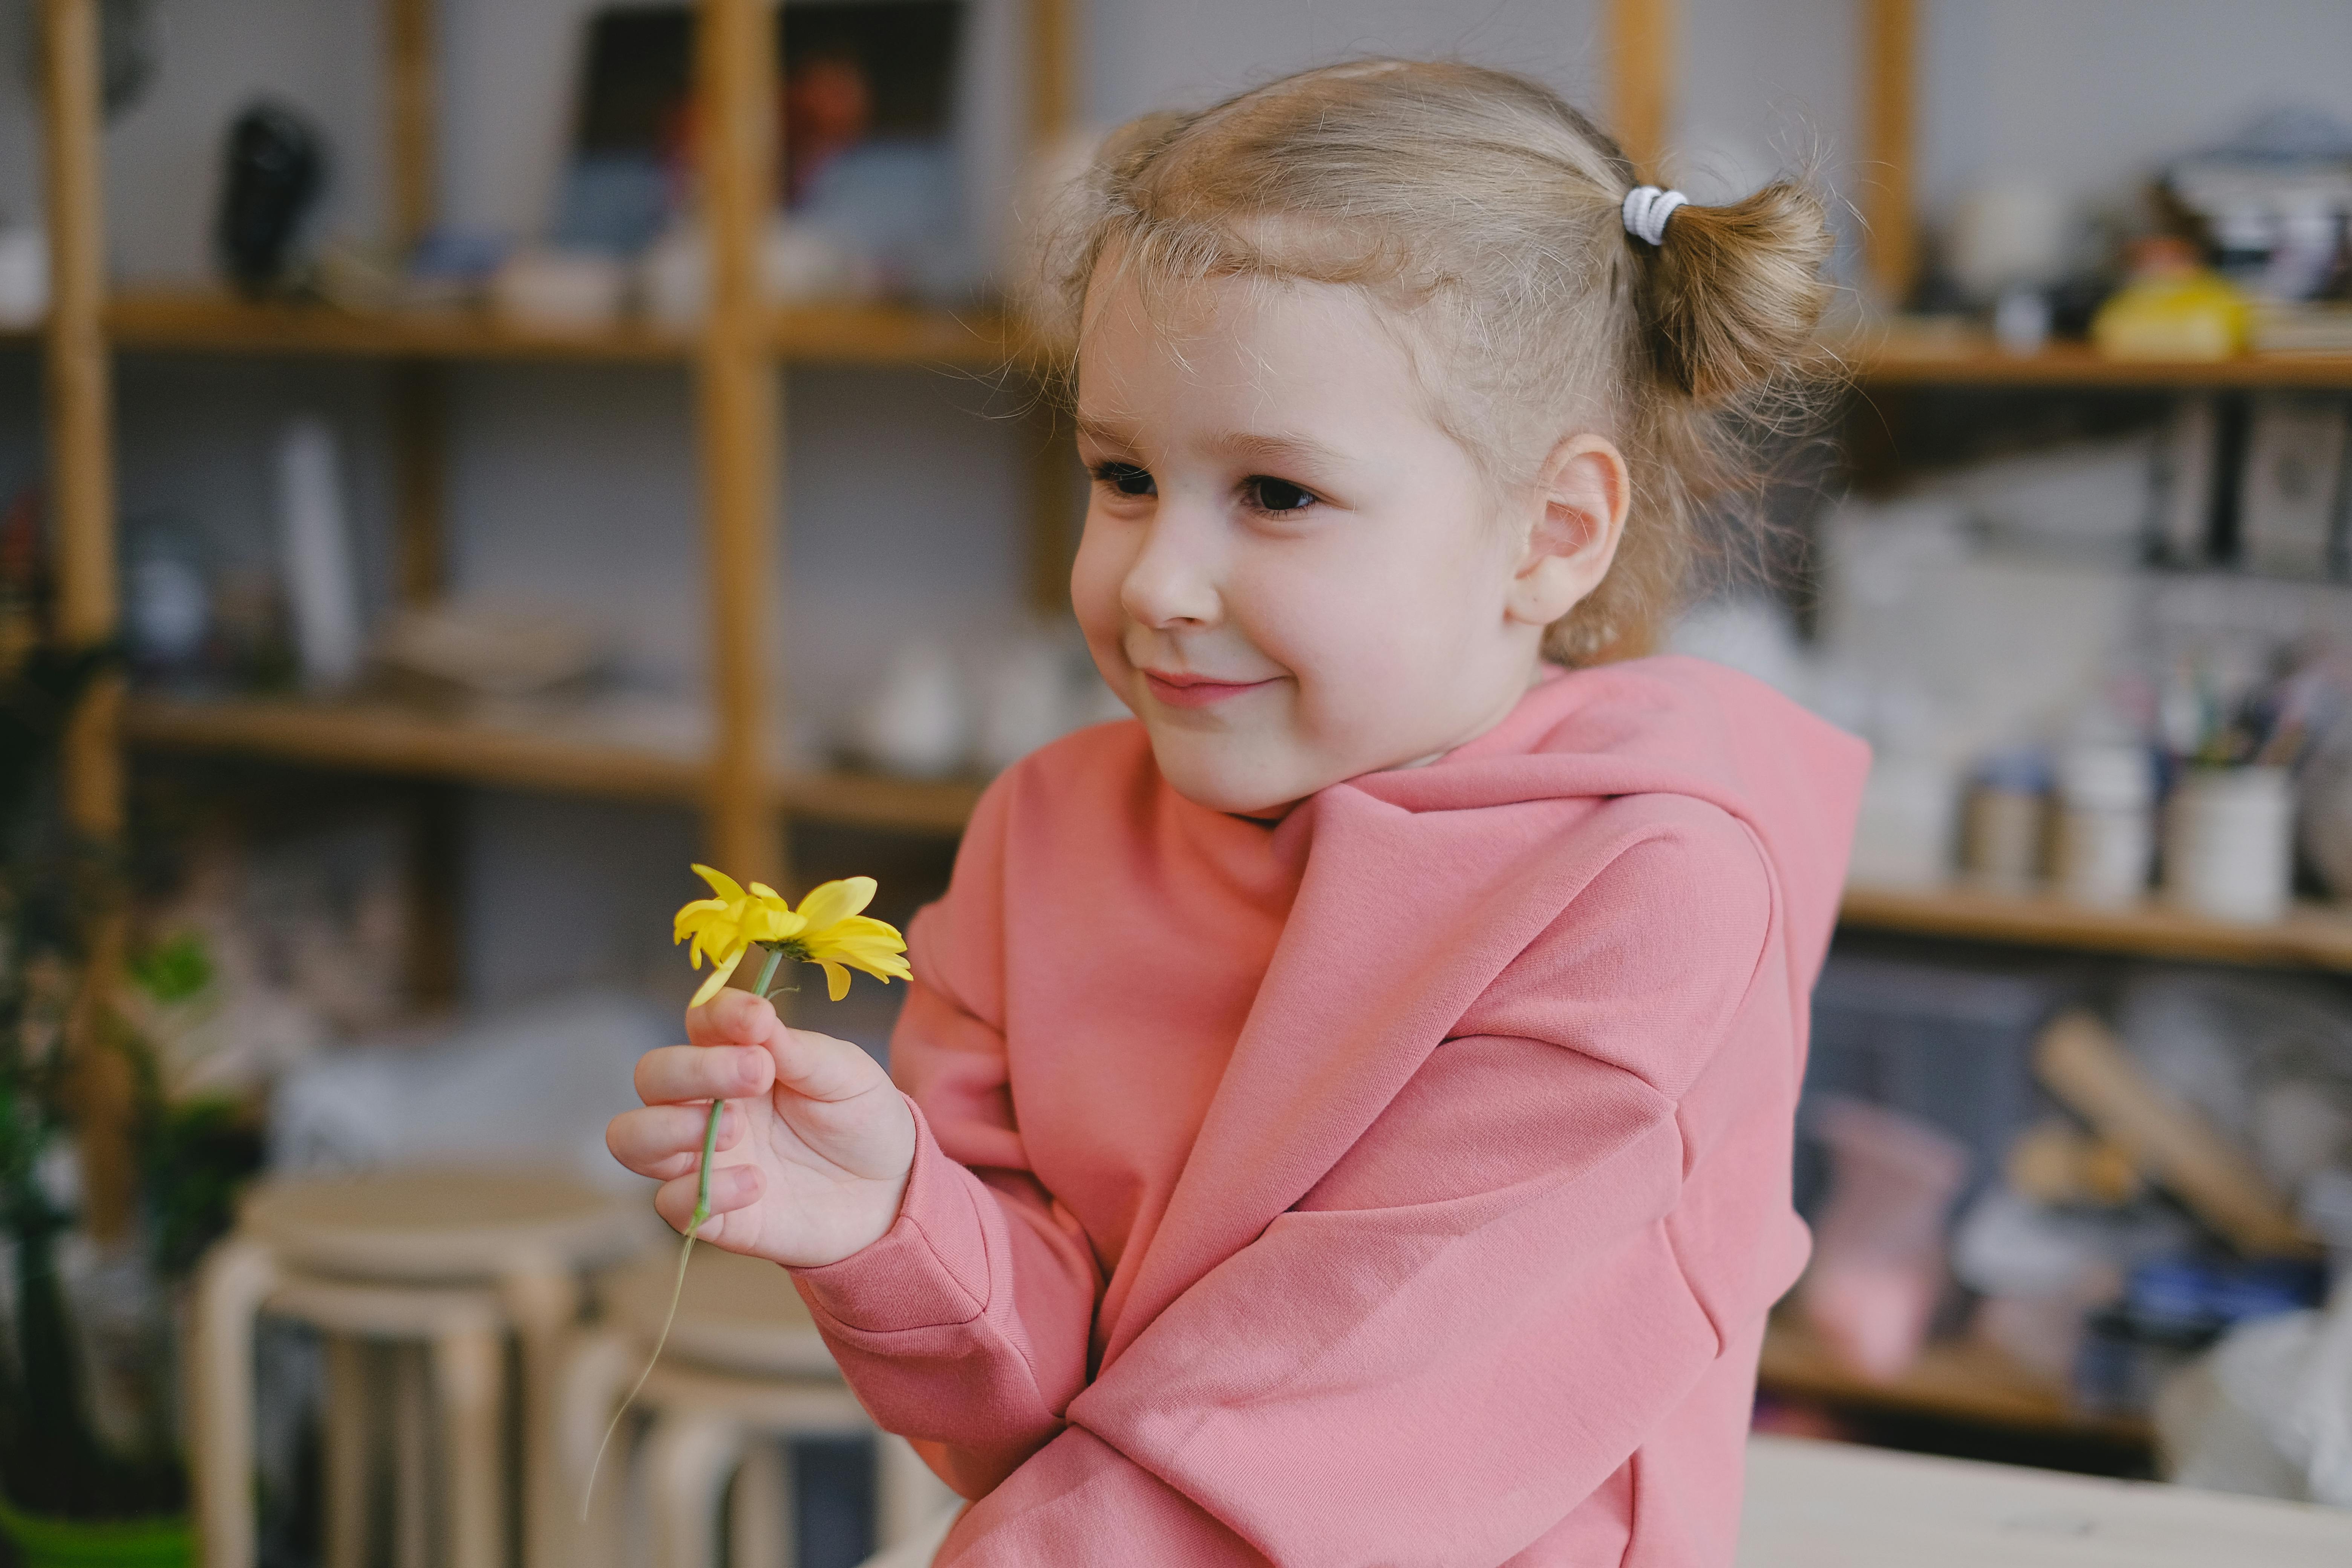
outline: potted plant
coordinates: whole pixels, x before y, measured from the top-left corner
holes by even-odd
[[[150,1053],[109,994],[118,978],[167,1003],[205,984],[202,951],[183,939],[139,955],[116,977],[90,933],[120,927],[124,882],[119,848],[91,844],[68,827],[58,806],[57,761],[68,716],[111,656],[37,650],[0,676],[0,1226],[11,1245],[14,1301],[0,1357],[0,1528],[26,1568],[184,1565],[192,1560],[184,1470],[173,1428],[168,1291],[226,1221],[234,1184],[258,1163],[258,1137],[233,1106],[167,1104]],[[134,1237],[97,1251],[79,1234],[75,1115],[101,1053],[126,1066],[131,1091],[139,1221]],[[97,1258],[110,1310],[102,1325],[77,1311],[68,1260]]]

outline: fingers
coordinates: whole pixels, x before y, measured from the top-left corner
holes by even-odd
[[[686,1020],[689,1044],[698,1047],[765,1047],[784,1031],[772,1002],[741,990],[721,990],[709,1003],[687,1012]]]
[[[767,1048],[736,1046],[708,1048],[694,1045],[657,1048],[641,1057],[634,1076],[639,1097],[649,1105],[745,1098],[765,1094],[775,1076],[774,1058]]]
[[[890,1084],[887,1072],[867,1053],[855,1044],[810,1031],[784,1028],[771,1045],[777,1087],[808,1099],[825,1101],[841,1101]]]
[[[706,1106],[657,1105],[615,1116],[607,1126],[607,1148],[621,1164],[639,1174],[663,1181],[694,1172],[698,1165],[708,1114]],[[730,1106],[722,1111],[717,1149],[726,1152],[740,1142],[747,1124],[740,1110]]]
[[[719,1219],[755,1204],[764,1189],[764,1178],[757,1167],[747,1164],[716,1166],[711,1174],[710,1210],[711,1218],[699,1234],[703,1240],[729,1241],[729,1227]],[[698,1190],[698,1173],[687,1173],[669,1180],[656,1192],[655,1211],[676,1230],[684,1234],[691,1218]]]

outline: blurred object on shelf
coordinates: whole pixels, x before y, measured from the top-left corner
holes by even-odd
[[[2050,980],[1948,964],[1906,962],[1832,952],[1816,987],[1804,1089],[1808,1100],[1824,1094],[1869,1100],[1928,1122],[1971,1151],[1970,1191],[1996,1176],[2015,1139],[2028,1123],[2033,1096],[2030,1065],[2035,1035],[2065,994],[2061,984]],[[1815,1213],[1826,1183],[1825,1159],[1801,1116],[1794,1184],[1797,1205],[1809,1218]]]
[[[2250,346],[2260,353],[2333,354],[2352,353],[2352,306],[2325,303],[2282,304],[2265,300],[2255,305],[2249,326]]]
[[[126,651],[136,672],[148,679],[173,680],[197,673],[212,631],[211,584],[203,539],[194,530],[166,519],[149,519],[128,526],[124,550],[122,615]]]
[[[1956,1279],[1979,1298],[1969,1322],[1970,1334],[2055,1384],[2064,1386],[2074,1375],[2087,1318],[2122,1298],[2127,1271],[2146,1259],[2172,1256],[2196,1244],[2189,1226],[2158,1205],[2052,1205],[2000,1186],[1982,1193],[1954,1228],[1951,1261]]]
[[[1956,207],[1950,227],[1948,262],[1953,279],[1971,303],[1992,303],[2007,290],[2042,289],[2057,283],[2074,257],[2077,219],[2062,193],[2052,184],[2021,174],[1981,184],[1964,195]]]
[[[16,330],[37,328],[46,319],[49,300],[48,242],[46,231],[39,226],[17,223],[0,226],[0,328]]]
[[[347,685],[359,670],[362,648],[361,610],[338,439],[331,426],[319,416],[304,415],[289,421],[279,432],[276,452],[278,517],[289,607],[302,682],[311,689],[329,690]]]
[[[519,249],[508,257],[488,280],[488,299],[495,314],[518,325],[561,331],[593,331],[611,327],[624,318],[630,279],[627,265],[609,254],[587,249],[540,247]]]
[[[2352,409],[2342,399],[2274,395],[2259,398],[2253,405],[2237,510],[2238,562],[2249,571],[2273,575],[2314,579],[2342,575],[2346,501],[2346,447],[2352,436]]]
[[[1666,651],[1706,658],[1751,676],[1800,702],[1811,700],[1812,676],[1802,642],[1788,606],[1777,596],[1752,590],[1713,595],[1690,607],[1670,631]]]
[[[2205,1118],[2223,1137],[2247,1149],[2272,1185],[2284,1194],[2303,1194],[2312,1181],[2339,1164],[2352,1164],[2352,1020],[2345,1016],[2340,990],[2321,981],[2159,971],[2134,978],[2123,992],[2117,1023],[2135,1060],[2164,1092]]]
[[[313,1057],[279,1080],[270,1104],[270,1167],[279,1173],[361,1169],[448,1159],[540,1158],[562,1163],[599,1185],[635,1192],[644,1185],[613,1162],[603,1141],[609,1119],[636,1103],[631,1086],[635,1063],[645,1052],[675,1040],[675,1015],[642,997],[613,992],[572,993],[447,1028],[380,1035]]]
[[[2136,903],[2146,894],[2153,858],[2155,830],[2155,775],[2148,749],[2131,741],[2086,739],[2071,743],[2059,753],[2056,767],[2058,811],[2056,886],[2064,898],[2094,908],[2122,908]]]
[[[2054,311],[2049,296],[2038,289],[2019,286],[2003,289],[1995,304],[1992,321],[1994,341],[2005,353],[2029,358],[2039,353],[2047,344],[2053,333]]]
[[[1816,1224],[1813,1256],[1798,1293],[1807,1321],[1843,1361],[1866,1378],[1890,1383],[1906,1371],[1923,1346],[1948,1278],[1944,1251],[1945,1221],[1952,1202],[1969,1176],[1969,1149],[1924,1121],[1886,1108],[1835,1095],[1815,1098],[1808,1110],[1814,1134],[1830,1153],[1830,1186]]]
[[[2092,339],[2101,353],[2115,359],[2209,361],[2228,359],[2245,344],[2249,312],[2245,296],[2224,278],[2200,266],[2194,248],[2185,241],[2159,237],[2137,243],[2127,283],[2100,307],[2092,322]]]
[[[2317,747],[2297,773],[2297,811],[2301,849],[2330,895],[2339,900],[2352,900],[2352,734],[2343,733],[2340,722],[2337,731]]]
[[[384,312],[410,304],[408,282],[398,258],[383,248],[337,237],[322,242],[309,279],[310,289],[320,301],[337,309],[360,313]]]
[[[956,661],[943,643],[922,637],[902,647],[891,661],[881,686],[868,699],[854,722],[853,743],[862,757],[885,770],[917,779],[950,776],[964,765],[970,742],[968,705]]]
[[[963,8],[950,0],[796,4],[788,26],[779,28],[779,221],[770,237],[764,266],[770,295],[780,301],[905,297],[960,303],[980,282],[952,142]],[[653,320],[676,326],[698,318],[708,280],[690,213],[696,154],[689,96],[694,16],[686,5],[610,6],[591,16],[570,157],[549,237],[554,245],[641,260],[644,300]]]
[[[2166,1478],[2181,1485],[2352,1507],[2352,1291],[2340,1291],[2331,1308],[2264,1317],[2232,1329],[2215,1348],[2181,1370],[2164,1385],[2154,1406]]]
[[[2342,289],[2346,221],[2352,214],[2352,128],[2309,109],[2289,108],[2266,112],[2218,146],[2179,159],[2164,173],[2163,186],[2171,198],[2202,225],[2216,266],[2235,283],[2273,300],[2304,300]]]
[[[403,289],[405,303],[416,309],[458,309],[478,305],[486,299],[488,286],[512,247],[505,237],[484,230],[438,226],[419,237],[406,259]]]
[[[462,598],[400,607],[386,617],[370,649],[376,663],[428,701],[525,700],[584,688],[607,663],[611,651],[606,637],[562,612],[535,605]]]
[[[1965,838],[1967,868],[1975,881],[1994,891],[2024,892],[2040,881],[2047,828],[2047,802],[2051,775],[2047,758],[2035,748],[2013,748],[1987,756],[1979,764],[1969,795]]]
[[[875,300],[884,291],[881,275],[869,261],[823,229],[778,216],[764,233],[761,255],[762,287],[771,304]],[[636,264],[638,298],[646,317],[656,325],[672,329],[690,329],[701,321],[708,302],[709,255],[699,226],[684,222],[671,228],[645,250]]]
[[[2087,1410],[2117,1413],[2146,1413],[2159,1406],[2166,1387],[2195,1357],[2233,1329],[2300,1312],[2320,1300],[2325,1278],[2315,1264],[2275,1259],[2246,1261],[2191,1251],[2177,1257],[2147,1260],[2132,1269],[2120,1300],[2088,1318],[2076,1374],[2077,1397]]]
[[[215,238],[222,268],[239,292],[257,298],[291,283],[297,275],[302,227],[324,188],[328,163],[320,134],[296,110],[263,100],[243,110],[229,127]]]
[[[1073,728],[1069,662],[1065,643],[1036,628],[1013,637],[985,672],[980,696],[976,753],[981,769],[992,775]]]
[[[2176,399],[2158,438],[2148,552],[2159,563],[2179,568],[2202,567],[2215,553],[2214,523],[2225,470],[2221,453],[2224,413],[2220,397],[2206,394]]]
[[[2048,450],[1980,462],[1931,482],[1932,489],[1958,499],[1989,546],[2056,558],[2123,567],[2136,564],[2142,554],[2155,459],[2155,447],[2145,435],[2115,440],[2074,443]]]
[[[2035,1124],[2020,1136],[2011,1149],[2003,1171],[2008,1185],[2018,1197],[2048,1205],[2116,1205],[2133,1201],[2145,1191],[2145,1183],[2137,1166],[2119,1149],[2063,1120],[2051,1120]]]
[[[1952,765],[1932,755],[1891,749],[1882,744],[1875,752],[1861,804],[1849,866],[1850,879],[1858,886],[1926,889],[1944,884],[1955,861],[1961,775]]]
[[[2284,917],[2290,902],[2294,843],[2294,795],[2290,773],[2282,767],[2246,766],[2230,767],[2196,766],[2185,771],[2167,804],[2164,845],[2164,894],[2175,905],[2207,918],[2247,923],[2270,923]]]
[[[2305,1253],[2310,1239],[2256,1164],[2205,1120],[2151,1079],[2105,1025],[2088,1011],[2076,1010],[2062,1016],[2042,1031],[2034,1055],[2040,1082],[2105,1139],[2125,1152],[2152,1182],[2166,1188],[2220,1235],[2250,1255]]]

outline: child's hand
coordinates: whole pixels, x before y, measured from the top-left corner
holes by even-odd
[[[709,1100],[725,1099],[710,1188],[710,1214],[700,1237],[730,1250],[794,1267],[819,1267],[844,1259],[882,1237],[896,1221],[910,1171],[916,1133],[912,1112],[881,1068],[856,1045],[782,1025],[771,1003],[729,989],[686,1016],[690,1044],[653,1050],[641,1058],[634,1079],[646,1108],[624,1113],[608,1124],[607,1147],[627,1169],[666,1183],[656,1196],[656,1212],[681,1232],[692,1216]]]

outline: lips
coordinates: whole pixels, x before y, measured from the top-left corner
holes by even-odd
[[[1162,672],[1147,669],[1141,671],[1154,699],[1165,706],[1179,708],[1206,708],[1272,684],[1272,679],[1241,682],[1222,680],[1195,674],[1181,672]]]

